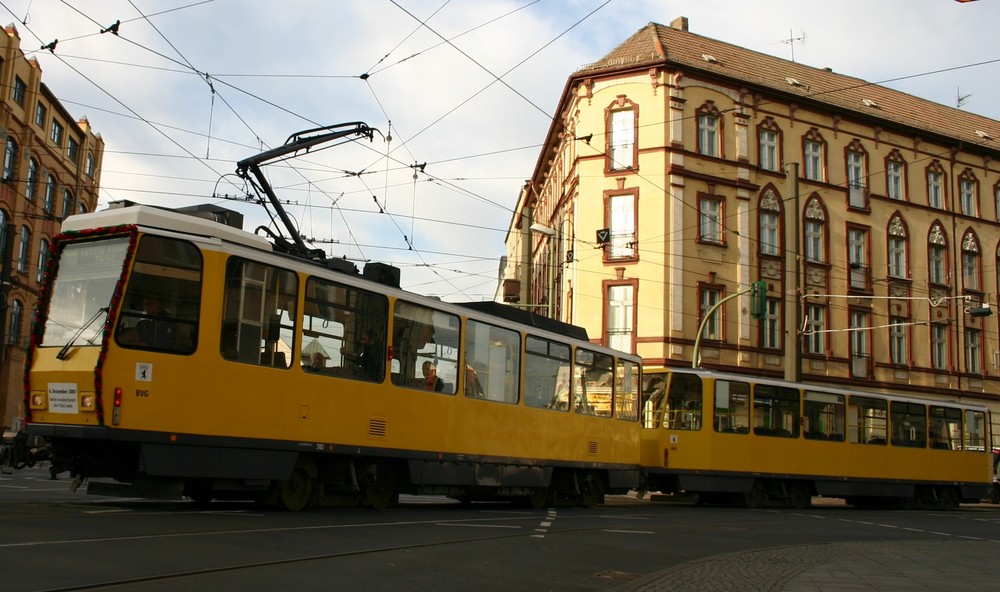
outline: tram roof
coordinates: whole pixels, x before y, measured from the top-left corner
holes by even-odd
[[[272,252],[272,245],[266,238],[212,220],[187,213],[181,213],[146,205],[132,205],[127,207],[113,208],[91,213],[73,215],[66,218],[62,224],[62,231],[73,231],[122,225],[134,225],[145,228],[164,230],[214,238]]]

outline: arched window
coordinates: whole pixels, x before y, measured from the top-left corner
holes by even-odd
[[[45,239],[41,239],[39,242],[38,265],[37,263],[36,278],[38,284],[41,284],[44,277],[49,255],[49,242]]]
[[[906,228],[900,216],[897,214],[890,220],[887,231],[888,275],[895,278],[908,278],[908,273],[907,256],[908,252],[907,235]]]
[[[767,117],[758,127],[759,155],[759,168],[770,171],[778,171],[781,166],[781,131],[772,117]]]
[[[8,330],[7,341],[10,344],[16,344],[20,339],[24,305],[20,300],[16,299],[11,302]]]
[[[939,161],[935,160],[926,168],[927,187],[928,205],[933,208],[940,209],[944,208],[946,191],[945,172]]]
[[[21,231],[18,249],[17,270],[21,272],[27,272],[28,266],[28,259],[30,248],[31,230],[26,226],[22,226]]]
[[[52,213],[54,206],[56,191],[56,178],[52,175],[47,175],[46,187],[43,205],[43,211],[46,213]]]
[[[697,111],[698,147],[698,152],[703,155],[718,157],[723,157],[722,144],[722,117],[721,113],[712,101],[708,101]]]
[[[632,170],[637,168],[637,155],[636,134],[638,118],[638,107],[622,95],[606,109],[606,135],[608,144],[606,152],[608,155],[607,170]]]
[[[981,263],[979,242],[972,230],[968,230],[963,237],[962,244],[962,265],[963,289],[970,291],[981,291],[982,287],[981,280]]]
[[[4,157],[3,176],[3,181],[10,181],[16,176],[17,158],[17,142],[11,137],[7,137],[5,153]]]
[[[825,262],[825,212],[819,199],[814,197],[808,201],[804,215],[804,254],[807,261]]]
[[[899,150],[893,150],[887,157],[885,162],[886,174],[886,194],[890,199],[901,200],[906,200],[906,164]]]
[[[959,177],[959,197],[961,213],[967,216],[978,216],[979,212],[978,185],[978,181],[974,173],[970,169],[966,169]]]
[[[36,192],[39,170],[38,161],[34,158],[30,158],[29,161],[28,175],[25,190],[25,197],[29,200],[34,200]]]
[[[935,222],[931,229],[928,238],[928,281],[933,284],[944,285],[948,285],[948,273],[947,252],[948,248],[947,237],[940,223]]]
[[[759,247],[761,255],[779,256],[781,251],[780,230],[781,226],[780,222],[781,210],[780,203],[774,191],[769,188],[762,195],[759,204]]]
[[[73,213],[72,207],[73,199],[73,195],[69,189],[64,189],[63,194],[63,200],[61,212],[61,217],[64,219],[69,216]]]

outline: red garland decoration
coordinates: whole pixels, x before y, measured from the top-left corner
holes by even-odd
[[[118,305],[121,301],[124,287],[124,279],[134,256],[138,235],[136,225],[120,225],[111,227],[106,227],[76,231],[65,231],[56,236],[50,246],[50,254],[32,321],[31,340],[26,356],[23,377],[25,412],[25,423],[31,422],[30,391],[30,373],[36,348],[42,344],[44,329],[44,316],[42,311],[47,311],[51,296],[50,279],[56,276],[59,259],[56,255],[66,241],[74,241],[82,238],[107,237],[122,234],[129,234],[129,242],[121,273],[115,287],[104,325],[98,362],[94,369],[95,377],[96,412],[99,424],[104,427],[103,382],[102,368],[106,357],[108,341],[117,316]]]

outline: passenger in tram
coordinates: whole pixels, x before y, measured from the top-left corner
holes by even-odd
[[[425,361],[422,365],[422,372],[424,379],[424,385],[427,390],[431,390],[439,392],[443,391],[444,385],[443,381],[437,376],[437,368],[431,361]]]
[[[383,378],[383,361],[385,357],[384,353],[380,353],[374,330],[369,329],[362,337],[360,351],[358,355],[358,363],[359,377],[365,380],[370,380],[381,381]]]
[[[317,351],[311,354],[309,364],[304,367],[307,372],[320,373],[326,371],[326,359],[322,353]]]
[[[142,301],[143,319],[133,328],[123,333],[121,339],[124,343],[159,349],[168,349],[173,346],[175,337],[174,332],[175,324],[161,319],[167,313],[163,309],[159,297],[153,294],[145,294]]]
[[[476,370],[471,365],[466,365],[465,378],[465,396],[476,398],[485,398],[484,390],[479,380]]]

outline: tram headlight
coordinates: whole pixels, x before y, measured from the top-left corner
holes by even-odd
[[[32,409],[44,409],[46,406],[46,399],[45,394],[40,392],[36,392],[31,394],[30,404]]]
[[[81,399],[81,406],[82,410],[89,411],[93,411],[95,408],[95,395],[84,395]]]

